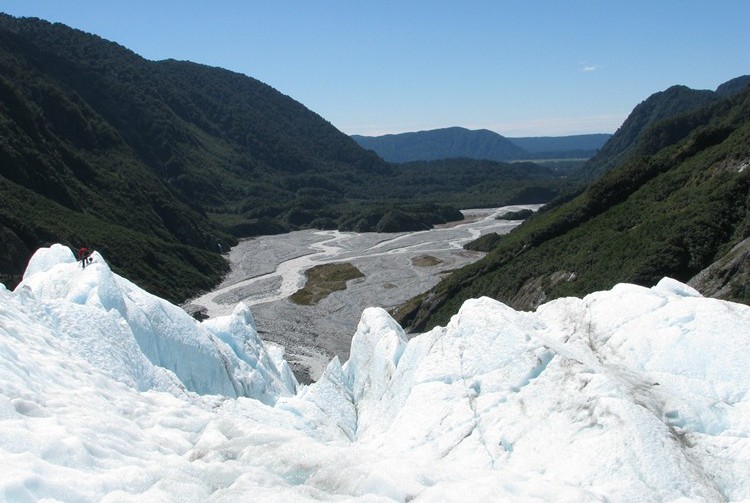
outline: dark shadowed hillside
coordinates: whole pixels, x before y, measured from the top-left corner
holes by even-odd
[[[33,250],[54,240],[76,247],[86,244],[103,252],[115,269],[161,296],[177,301],[217,283],[228,266],[217,251],[228,248],[239,237],[282,232],[308,227],[371,230],[417,230],[461,216],[456,207],[443,204],[446,188],[457,175],[440,168],[411,171],[390,165],[293,99],[252,78],[229,71],[181,61],[148,61],[120,45],[60,24],[0,15],[0,233],[4,246],[0,256],[0,276],[5,284],[13,285]],[[481,168],[472,183],[453,190],[451,203],[464,201],[482,185],[487,205],[523,196],[526,186],[513,177],[507,178],[494,166]],[[496,186],[510,183],[515,187],[496,190]],[[423,190],[430,185],[437,193]]]
[[[716,94],[723,98],[730,97],[735,94],[744,90],[750,85],[750,75],[743,76],[732,79],[718,86],[716,90]]]
[[[296,210],[302,196],[304,206],[315,208],[324,205],[327,198],[341,199],[344,193],[365,197],[371,193],[364,189],[373,176],[387,176],[391,169],[313,112],[257,80],[224,70],[178,61],[149,62],[119,45],[61,25],[33,19],[17,19],[0,15],[0,171],[0,227],[9,245],[0,261],[3,278],[11,283],[35,248],[50,241],[61,241],[75,247],[85,243],[103,251],[116,268],[121,268],[152,291],[174,299],[216,283],[227,266],[217,252],[219,242],[227,248],[238,235],[288,230],[312,217]]]

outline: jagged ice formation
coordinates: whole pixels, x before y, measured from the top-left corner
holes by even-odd
[[[523,313],[486,298],[468,301],[449,324],[410,339],[382,308],[366,309],[353,339],[350,359],[343,364],[334,358],[318,383],[299,387],[285,362],[282,348],[268,347],[259,339],[249,310],[240,304],[231,315],[198,323],[177,307],[147,293],[112,272],[100,255],[84,270],[66,247],[57,244],[34,255],[17,290],[0,289],[0,497],[9,501],[234,501],[241,498],[266,501],[750,501],[750,370],[745,362],[750,351],[750,307],[702,297],[688,286],[666,278],[650,289],[625,284],[578,299],[560,299]]]

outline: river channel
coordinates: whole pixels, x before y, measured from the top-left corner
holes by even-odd
[[[262,236],[242,241],[227,254],[232,270],[216,289],[189,302],[191,308],[204,308],[210,317],[229,314],[240,301],[251,307],[259,334],[266,343],[282,345],[285,349],[285,356],[301,383],[317,380],[328,363],[336,355],[343,362],[348,358],[350,343],[363,310],[373,305],[389,310],[436,285],[450,271],[478,260],[484,254],[464,250],[463,245],[489,232],[507,233],[521,222],[495,218],[505,213],[526,208],[537,210],[539,204],[488,209],[464,210],[465,220],[424,231],[401,233],[357,233],[333,231],[307,230],[272,236]],[[288,297],[305,285],[305,271],[318,264],[351,263],[363,273],[364,277],[348,281],[346,290],[333,292],[314,306],[296,305]]]

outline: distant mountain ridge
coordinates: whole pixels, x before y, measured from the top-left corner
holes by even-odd
[[[577,135],[558,137],[537,137],[507,138],[495,132],[484,129],[470,130],[459,126],[432,130],[375,136],[351,135],[353,139],[363,147],[376,153],[386,161],[399,163],[417,161],[428,161],[455,158],[465,158],[481,160],[508,161],[578,157],[589,158],[604,145],[611,135],[604,134]]]
[[[593,134],[584,134],[560,136],[520,137],[508,137],[510,141],[532,154],[543,153],[547,154],[552,153],[558,153],[579,152],[583,154],[599,151],[613,135],[608,133],[595,133]]]
[[[483,159],[501,161],[523,158],[526,152],[506,138],[488,130],[482,130],[472,131],[458,126],[435,130],[387,135],[378,137],[368,137],[353,135],[352,138],[365,148],[374,151],[386,161],[393,162],[428,161],[452,158],[464,158]]]

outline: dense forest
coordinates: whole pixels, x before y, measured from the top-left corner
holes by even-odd
[[[483,259],[454,273],[430,291],[409,302],[396,315],[401,322],[416,331],[447,322],[465,299],[484,295],[494,297],[518,309],[532,309],[545,301],[564,296],[581,296],[625,281],[650,287],[665,275],[685,282],[692,281],[704,294],[750,304],[750,239],[750,77],[740,77],[714,91],[696,92],[679,87],[654,95],[637,107],[603,150],[584,167],[584,175],[600,171],[604,174],[567,196],[556,199],[506,236],[487,236],[469,246],[489,252]]]
[[[120,45],[57,23],[0,15],[0,236],[4,245],[0,257],[0,275],[6,285],[13,287],[32,252],[40,246],[59,241],[74,248],[86,245],[102,252],[115,269],[160,296],[179,302],[216,284],[228,268],[220,253],[241,237],[284,232],[307,227],[365,231],[415,230],[462,217],[457,207],[502,205],[511,202],[542,202],[561,194],[565,187],[557,172],[531,164],[508,164],[458,159],[437,164],[391,165],[367,150],[300,103],[251,77],[184,61],[148,61]]]

